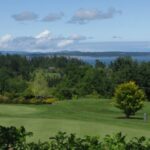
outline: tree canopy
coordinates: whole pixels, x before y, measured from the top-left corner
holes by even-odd
[[[70,99],[76,97],[83,97],[88,95],[97,94],[98,97],[102,97],[107,98],[112,97],[116,87],[120,84],[126,82],[132,81],[136,82],[139,87],[144,90],[148,99],[150,99],[150,62],[139,62],[135,61],[130,57],[121,57],[112,62],[111,64],[107,65],[104,64],[98,60],[96,61],[96,65],[94,66],[87,64],[80,60],[74,58],[60,57],[55,56],[47,57],[28,57],[16,55],[0,55],[0,102],[2,102],[4,97],[10,100],[10,102],[14,102],[20,100],[26,101],[26,99],[33,97],[43,96],[52,97],[60,99]]]

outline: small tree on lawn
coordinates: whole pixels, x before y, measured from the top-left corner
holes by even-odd
[[[116,107],[122,110],[123,110],[123,111],[127,118],[128,118],[132,115],[136,115],[135,114],[138,110],[142,109],[143,105],[144,105],[144,101],[146,100],[144,92],[133,82],[129,81],[131,82],[121,84],[116,88],[115,93]]]
[[[35,75],[32,83],[31,84],[31,89],[35,97],[43,97],[48,96],[49,90],[48,83],[46,79],[46,76],[44,70],[40,69],[35,71]]]

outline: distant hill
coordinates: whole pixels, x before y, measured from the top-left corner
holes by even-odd
[[[34,57],[35,56],[83,56],[98,57],[110,57],[119,56],[117,57],[126,56],[150,56],[150,52],[120,52],[116,51],[110,52],[89,52],[73,51],[68,51],[52,52],[43,53],[39,52],[26,52],[10,51],[0,51],[0,54],[5,54],[3,55],[9,54],[11,55],[16,54],[21,55]]]

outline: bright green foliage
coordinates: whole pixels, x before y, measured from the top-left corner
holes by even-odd
[[[125,140],[126,136],[122,135],[122,133],[119,133],[113,136],[109,135],[107,135],[105,136],[103,144],[103,147],[105,147],[105,149],[112,150],[125,150],[126,148],[126,141]]]
[[[43,97],[48,96],[49,89],[48,85],[44,72],[44,70],[40,69],[35,72],[35,76],[32,83],[31,82],[32,91],[35,97]]]
[[[51,73],[47,72],[46,71],[46,76],[48,83],[49,87],[54,87],[60,82],[61,78],[61,77],[60,73],[55,73],[51,72],[53,73],[49,72]]]
[[[135,115],[136,112],[142,108],[145,100],[146,100],[144,92],[140,89],[139,88],[134,82],[127,82],[129,83],[124,83],[120,85],[116,88],[115,94],[116,106],[117,107],[122,110],[125,114],[128,119],[131,115]]]

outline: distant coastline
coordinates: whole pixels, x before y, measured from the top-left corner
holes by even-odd
[[[122,52],[116,51],[108,52],[110,51],[106,52],[89,52],[73,51],[67,51],[51,52],[44,52],[46,53],[38,52],[28,52],[22,51],[24,52],[18,51],[0,51],[0,54],[5,54],[3,55],[8,54],[12,55],[15,54],[29,56],[82,56],[97,57],[116,57],[129,56],[133,57],[136,56],[146,56],[150,57],[150,52]]]
[[[95,65],[96,60],[98,60],[106,64],[109,64],[114,61],[119,57],[131,57],[135,60],[139,62],[150,62],[150,52],[86,52],[74,51],[70,51],[52,52],[47,53],[35,52],[25,52],[7,51],[1,51],[0,54],[5,55],[9,54],[10,55],[16,55],[14,54],[30,57],[49,57],[58,56],[58,57],[62,56],[70,58],[75,58],[92,65]]]

